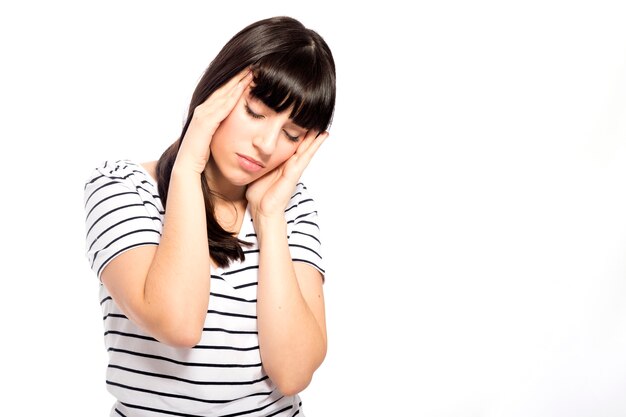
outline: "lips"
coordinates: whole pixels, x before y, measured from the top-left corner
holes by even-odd
[[[256,172],[264,168],[263,164],[255,159],[246,155],[238,154],[237,152],[238,161],[240,166],[245,170],[251,172]]]

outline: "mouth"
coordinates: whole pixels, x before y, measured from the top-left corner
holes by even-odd
[[[251,157],[237,153],[238,161],[240,166],[245,170],[251,172],[255,172],[260,170],[265,167],[261,162]]]

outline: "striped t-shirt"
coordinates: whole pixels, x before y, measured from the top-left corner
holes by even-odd
[[[201,341],[193,348],[177,348],[158,342],[127,319],[111,297],[104,285],[100,284],[100,301],[103,312],[105,345],[109,355],[106,383],[109,391],[117,400],[111,411],[111,416],[160,416],[303,416],[299,396],[283,396],[265,373],[261,362],[257,329],[256,306],[258,262],[258,246],[250,213],[247,209],[239,236],[253,245],[244,248],[245,260],[211,271],[211,293]],[[126,160],[106,162],[94,170],[85,185],[86,249],[88,261],[98,278],[108,262],[124,251],[142,245],[159,245],[164,212],[155,181],[141,165]],[[298,184],[285,212],[287,222],[289,247],[294,261],[306,262],[324,273],[320,249],[319,228],[314,203],[303,184]]]

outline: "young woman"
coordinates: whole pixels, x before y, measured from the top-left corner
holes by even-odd
[[[117,400],[112,409],[111,416],[286,416],[303,415],[298,394],[307,386],[326,355],[326,333],[323,290],[323,268],[316,208],[299,177],[326,138],[335,103],[335,68],[331,52],[322,37],[290,17],[276,17],[251,24],[233,37],[210,64],[192,96],[187,120],[179,137],[157,161],[139,164],[128,160],[106,162],[94,170],[85,187],[88,261],[99,279],[105,331],[105,342],[109,355],[106,386]]]

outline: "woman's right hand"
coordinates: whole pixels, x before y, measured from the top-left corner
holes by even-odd
[[[230,113],[248,85],[249,85],[253,78],[252,70],[246,69],[234,77],[214,92],[201,104],[195,108],[190,124],[185,134],[175,162],[176,167],[184,166],[199,174],[203,173],[210,156],[210,145],[213,135],[220,124]]]
[[[252,78],[251,72],[247,70],[238,74],[217,90],[206,100],[195,108],[192,118],[179,150],[170,180],[162,233],[158,246],[142,244],[120,253],[105,266],[101,274],[102,281],[124,315],[153,337],[169,345],[183,347],[192,347],[200,340],[208,306],[210,291],[210,254],[207,242],[207,232],[204,196],[200,184],[201,176],[209,159],[211,139],[218,126],[230,113]],[[126,207],[146,205],[137,192],[134,196],[136,203]],[[129,194],[125,184],[119,184],[124,191],[120,195]],[[111,216],[112,221],[120,221]]]

